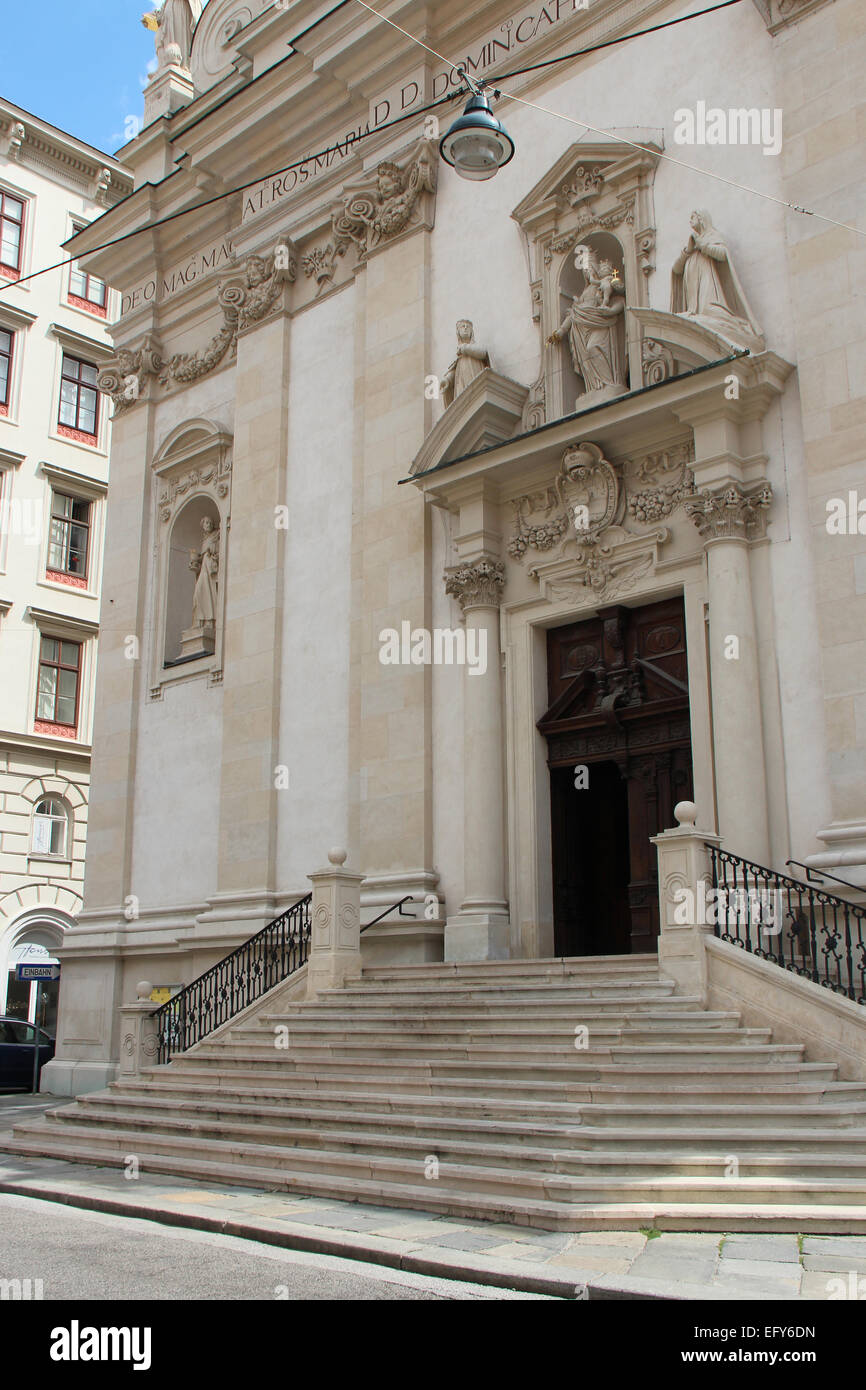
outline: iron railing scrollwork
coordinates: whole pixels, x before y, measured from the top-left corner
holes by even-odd
[[[192,982],[154,1012],[158,1041],[157,1062],[168,1063],[174,1055],[185,1051],[254,1002],[305,964],[309,956],[311,927],[310,907],[312,895],[308,894],[247,941]]]
[[[866,907],[828,892],[812,883],[796,880],[708,844],[715,898],[712,914],[707,918],[717,937],[810,980],[861,1005],[866,1005]]]

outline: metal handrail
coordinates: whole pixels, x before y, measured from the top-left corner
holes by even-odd
[[[785,866],[793,865],[804,870],[806,874],[806,881],[811,884],[814,880],[813,876],[830,879],[856,892],[863,893],[864,889],[823,869],[815,869],[808,865],[789,858]]]
[[[158,1040],[157,1061],[161,1064],[169,1062],[172,1056],[185,1051],[298,970],[308,960],[311,929],[310,909],[312,894],[307,895],[154,1011]]]
[[[406,895],[398,902],[387,907],[375,918],[360,928],[359,935],[371,927],[375,925],[396,908],[400,916],[414,920],[416,920],[415,914],[410,914],[403,911],[403,903],[414,901],[413,895]]]
[[[811,884],[787,876],[707,843],[712,869],[712,886],[716,896],[713,917],[708,919],[717,937],[812,981],[859,1004],[866,1005],[866,908]]]

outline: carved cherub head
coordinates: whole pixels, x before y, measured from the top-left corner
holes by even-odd
[[[268,276],[268,270],[266,261],[262,258],[253,254],[247,259],[245,271],[248,288],[254,288],[264,282]]]
[[[377,183],[379,195],[383,202],[402,193],[405,187],[405,176],[399,166],[390,161],[384,161],[377,167]]]

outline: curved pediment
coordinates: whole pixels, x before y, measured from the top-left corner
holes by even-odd
[[[190,65],[196,94],[206,91],[232,71],[239,52],[236,40],[243,36],[243,31],[264,13],[271,6],[271,0],[207,0],[194,32]]]
[[[487,367],[464,389],[447,409],[427,436],[410,469],[413,476],[481,449],[499,444],[520,432],[524,408],[529,394],[529,388]]]
[[[645,308],[630,306],[626,313],[640,326],[645,381],[651,381],[654,361],[658,363],[660,372],[663,364],[672,362],[675,368],[674,372],[665,372],[656,379],[663,379],[663,375],[674,375],[701,365],[717,362],[745,349],[754,353],[765,350],[765,340],[755,335],[742,335],[743,341],[737,341],[693,317]]]

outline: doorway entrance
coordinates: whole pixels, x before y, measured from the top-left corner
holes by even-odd
[[[617,606],[600,610],[596,618],[548,632],[548,709],[537,725],[548,741],[552,829],[552,867],[555,951],[559,955],[625,954],[655,951],[659,928],[656,850],[649,838],[674,824],[673,805],[693,795],[684,612],[682,600],[675,598],[633,609]]]

